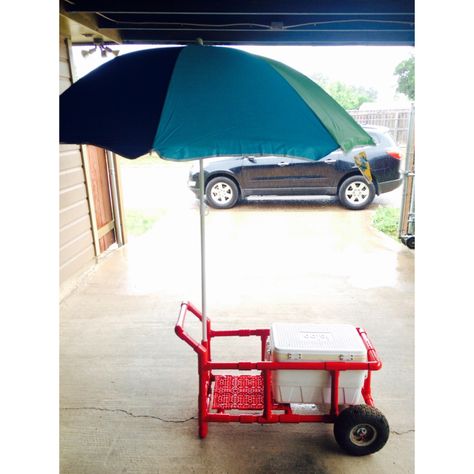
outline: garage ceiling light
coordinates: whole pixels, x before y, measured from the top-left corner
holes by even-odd
[[[81,53],[84,58],[92,54],[96,51],[99,50],[101,55],[101,57],[107,57],[108,53],[112,54],[112,55],[116,56],[120,53],[119,52],[118,50],[113,50],[108,46],[106,46],[103,42],[102,38],[94,38],[94,46],[92,49],[86,50],[82,50]]]

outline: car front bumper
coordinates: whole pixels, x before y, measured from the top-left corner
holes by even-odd
[[[191,186],[188,182],[188,186],[190,190],[196,197],[199,197],[199,187],[196,187],[191,184]]]
[[[199,176],[194,175],[190,175],[187,182],[188,187],[194,194],[198,199],[200,193],[198,180]]]

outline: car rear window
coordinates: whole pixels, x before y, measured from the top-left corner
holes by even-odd
[[[386,147],[394,147],[397,145],[396,144],[392,137],[387,133],[383,133],[371,131],[368,131],[368,132],[374,140],[377,145],[380,145]]]

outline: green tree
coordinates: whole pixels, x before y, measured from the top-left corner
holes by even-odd
[[[411,101],[415,100],[415,59],[413,55],[411,57],[403,61],[395,67],[394,75],[398,77],[397,82],[398,80],[397,92],[404,93]]]
[[[339,104],[347,110],[351,110],[358,109],[364,102],[371,102],[375,100],[378,94],[372,89],[366,89],[362,87],[347,85],[339,81],[337,81],[329,84],[327,91]]]
[[[317,75],[312,78],[346,110],[351,110],[358,109],[362,103],[375,101],[377,97],[377,92],[374,90],[345,84],[339,81],[330,81],[325,75]]]

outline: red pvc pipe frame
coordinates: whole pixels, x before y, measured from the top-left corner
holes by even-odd
[[[208,340],[198,343],[184,329],[185,319],[188,311],[202,321],[202,314],[189,302],[182,302],[175,330],[176,334],[183,340],[192,347],[198,356],[199,390],[198,406],[199,436],[204,439],[208,433],[208,422],[271,423],[288,423],[315,422],[334,423],[339,413],[339,379],[340,371],[351,370],[363,370],[368,372],[361,391],[364,400],[367,405],[374,406],[374,401],[371,394],[371,372],[382,368],[382,364],[373,345],[363,329],[356,328],[367,350],[367,362],[281,362],[265,361],[266,342],[270,334],[270,329],[246,329],[217,331],[211,330],[211,321],[207,319],[207,332]],[[325,370],[331,372],[331,406],[329,414],[311,415],[297,414],[293,413],[289,404],[275,404],[272,397],[272,370],[288,370]],[[247,414],[239,415],[226,413],[221,409],[218,413],[211,412],[212,386],[214,379],[213,370],[238,370],[242,371],[257,370],[261,371],[264,384],[264,407],[261,414]],[[211,357],[211,340],[215,337],[233,337],[243,337],[256,336],[261,338],[261,362],[212,362]],[[279,414],[273,411],[285,412]]]

